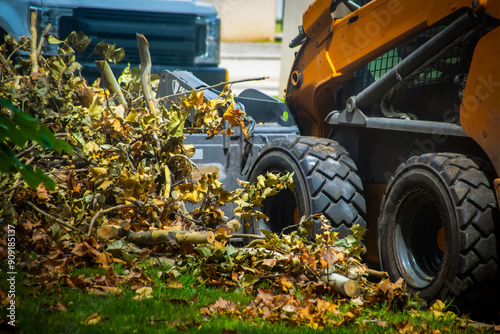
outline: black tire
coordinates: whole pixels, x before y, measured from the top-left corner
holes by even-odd
[[[440,300],[453,301],[462,311],[472,312],[485,305],[484,301],[491,297],[497,289],[495,285],[498,281],[499,258],[495,223],[497,218],[497,205],[491,182],[486,173],[487,166],[458,154],[425,154],[418,157],[413,157],[399,167],[388,185],[386,195],[382,202],[378,228],[381,265],[394,281],[401,277],[406,281],[408,289],[427,301]]]
[[[326,139],[309,137],[289,137],[275,140],[267,144],[262,150],[250,174],[249,181],[254,183],[258,176],[267,172],[282,173],[287,171],[294,172],[294,182],[296,187],[293,191],[284,190],[266,199],[260,210],[270,218],[266,226],[263,222],[252,221],[246,227],[246,231],[253,234],[258,233],[260,228],[281,232],[284,228],[295,225],[301,217],[319,213],[323,213],[330,221],[335,230],[342,236],[347,235],[351,226],[356,223],[366,228],[364,217],[366,212],[365,201],[362,195],[363,188],[354,163],[344,148],[334,141]],[[320,232],[315,228],[314,233]]]

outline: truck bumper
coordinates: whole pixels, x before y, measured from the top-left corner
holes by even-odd
[[[163,70],[169,70],[171,71],[181,69],[185,71],[191,72],[197,77],[209,85],[214,85],[219,83],[228,81],[228,76],[227,69],[213,66],[214,67],[198,67],[194,66],[190,67],[184,67],[180,68],[175,66],[153,65],[151,69],[151,73],[160,75]],[[82,63],[83,67],[82,74],[88,81],[90,83],[94,82],[100,75],[99,71],[94,63]],[[125,63],[120,63],[116,64],[109,64],[116,78],[118,78],[127,66]],[[139,66],[137,65],[131,65],[131,68]]]

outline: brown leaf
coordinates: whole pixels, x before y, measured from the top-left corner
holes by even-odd
[[[323,259],[327,262],[327,264],[329,267],[333,265],[339,261],[339,260],[336,253],[332,248],[329,248],[324,251]]]
[[[113,258],[111,254],[107,252],[103,252],[98,255],[95,261],[100,264],[105,268],[107,268],[112,262],[113,264]]]
[[[181,282],[175,281],[168,284],[169,289],[170,288],[183,288],[183,284]]]
[[[70,287],[73,288],[77,288],[81,289],[86,286],[88,285],[83,281],[82,276],[74,277],[76,276],[71,277],[67,275],[65,275],[60,278]]]
[[[79,86],[75,87],[75,92],[79,100],[83,107],[88,108],[92,104],[94,96],[94,93],[85,86],[81,85],[83,86]]]
[[[73,254],[77,256],[81,257],[85,256],[88,252],[88,247],[84,244],[82,243],[78,243],[71,252]]]
[[[112,286],[107,286],[97,285],[89,289],[89,293],[101,295],[109,294],[110,293],[114,295],[119,295],[124,291],[120,288]]]
[[[59,301],[58,303],[57,303],[50,308],[51,310],[58,311],[62,312],[67,311],[68,307],[68,305],[60,303]]]
[[[413,326],[411,322],[406,320],[398,323],[393,323],[393,328],[399,333],[412,333],[413,331]]]
[[[41,199],[42,200],[47,200],[49,199],[49,195],[47,191],[47,190],[43,184],[42,182],[37,188],[37,197]]]
[[[230,310],[231,311],[235,311],[236,307],[236,303],[222,298],[223,297],[219,297],[219,299],[213,305],[209,306],[209,310],[214,311],[212,312],[218,311],[218,312]]]
[[[277,261],[276,259],[264,259],[262,263],[262,265],[268,269],[269,270],[273,268],[276,265]]]
[[[383,321],[379,319],[375,319],[377,325],[381,327],[387,327],[389,323],[387,322],[389,321]]]
[[[255,299],[254,298],[254,303],[255,305],[264,304],[270,304],[272,303],[274,298],[272,294],[271,294],[269,290],[266,290],[258,289],[258,293]]]

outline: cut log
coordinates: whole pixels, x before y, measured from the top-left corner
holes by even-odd
[[[325,275],[321,277],[322,281],[332,284],[335,290],[336,291],[346,296],[351,297],[355,297],[359,295],[360,291],[358,283],[355,281],[343,276],[336,273],[330,273],[332,274]]]
[[[214,232],[207,232],[179,231],[155,230],[153,231],[139,232],[129,235],[127,239],[129,241],[138,244],[145,244],[152,245],[150,244],[173,243],[185,243],[212,243],[215,238]]]
[[[97,231],[97,236],[102,239],[107,240],[119,239],[123,237],[127,236],[127,234],[125,230],[119,226],[117,225],[104,225],[100,227],[99,227]]]
[[[186,231],[158,230],[142,232],[132,233],[117,225],[104,225],[99,228],[97,232],[98,237],[105,240],[119,239],[120,238],[126,237],[127,241],[138,244],[145,244],[149,245],[153,244],[170,243],[193,243],[197,244],[204,243],[212,243],[215,239],[215,234],[210,231]]]

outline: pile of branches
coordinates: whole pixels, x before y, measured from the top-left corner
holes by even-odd
[[[48,43],[59,44],[59,56],[46,59],[40,52],[41,47],[27,36],[18,41],[9,37],[1,48],[0,91],[3,118],[10,123],[11,131],[3,136],[2,152],[21,173],[7,173],[0,176],[0,192],[3,196],[3,205],[14,210],[16,219],[52,223],[56,222],[80,236],[90,235],[93,228],[103,224],[128,222],[132,231],[137,231],[175,226],[180,230],[216,229],[229,221],[220,208],[228,201],[236,200],[237,196],[225,190],[215,175],[207,175],[196,181],[191,180],[193,147],[183,144],[187,115],[194,115],[194,121],[189,124],[190,131],[206,132],[208,137],[231,131],[223,126],[228,120],[229,126],[240,125],[242,112],[233,107],[233,96],[227,87],[216,100],[206,100],[202,91],[194,91],[186,96],[177,104],[154,98],[154,90],[158,83],[158,78],[138,69],[127,68],[117,80],[113,75],[108,62],[119,60],[124,54],[113,45],[99,44],[95,50],[107,59],[97,63],[104,79],[90,84],[80,75],[81,67],[75,60],[75,50],[82,51],[90,42],[85,35],[73,33],[64,41],[48,36]],[[149,54],[144,36],[138,34],[138,43],[145,62],[141,68],[148,68]],[[199,204],[194,213],[185,209],[184,200]],[[16,140],[16,133],[34,133],[38,136]],[[13,123],[20,115],[32,123],[28,129],[22,122]],[[29,179],[23,171],[34,171]]]

